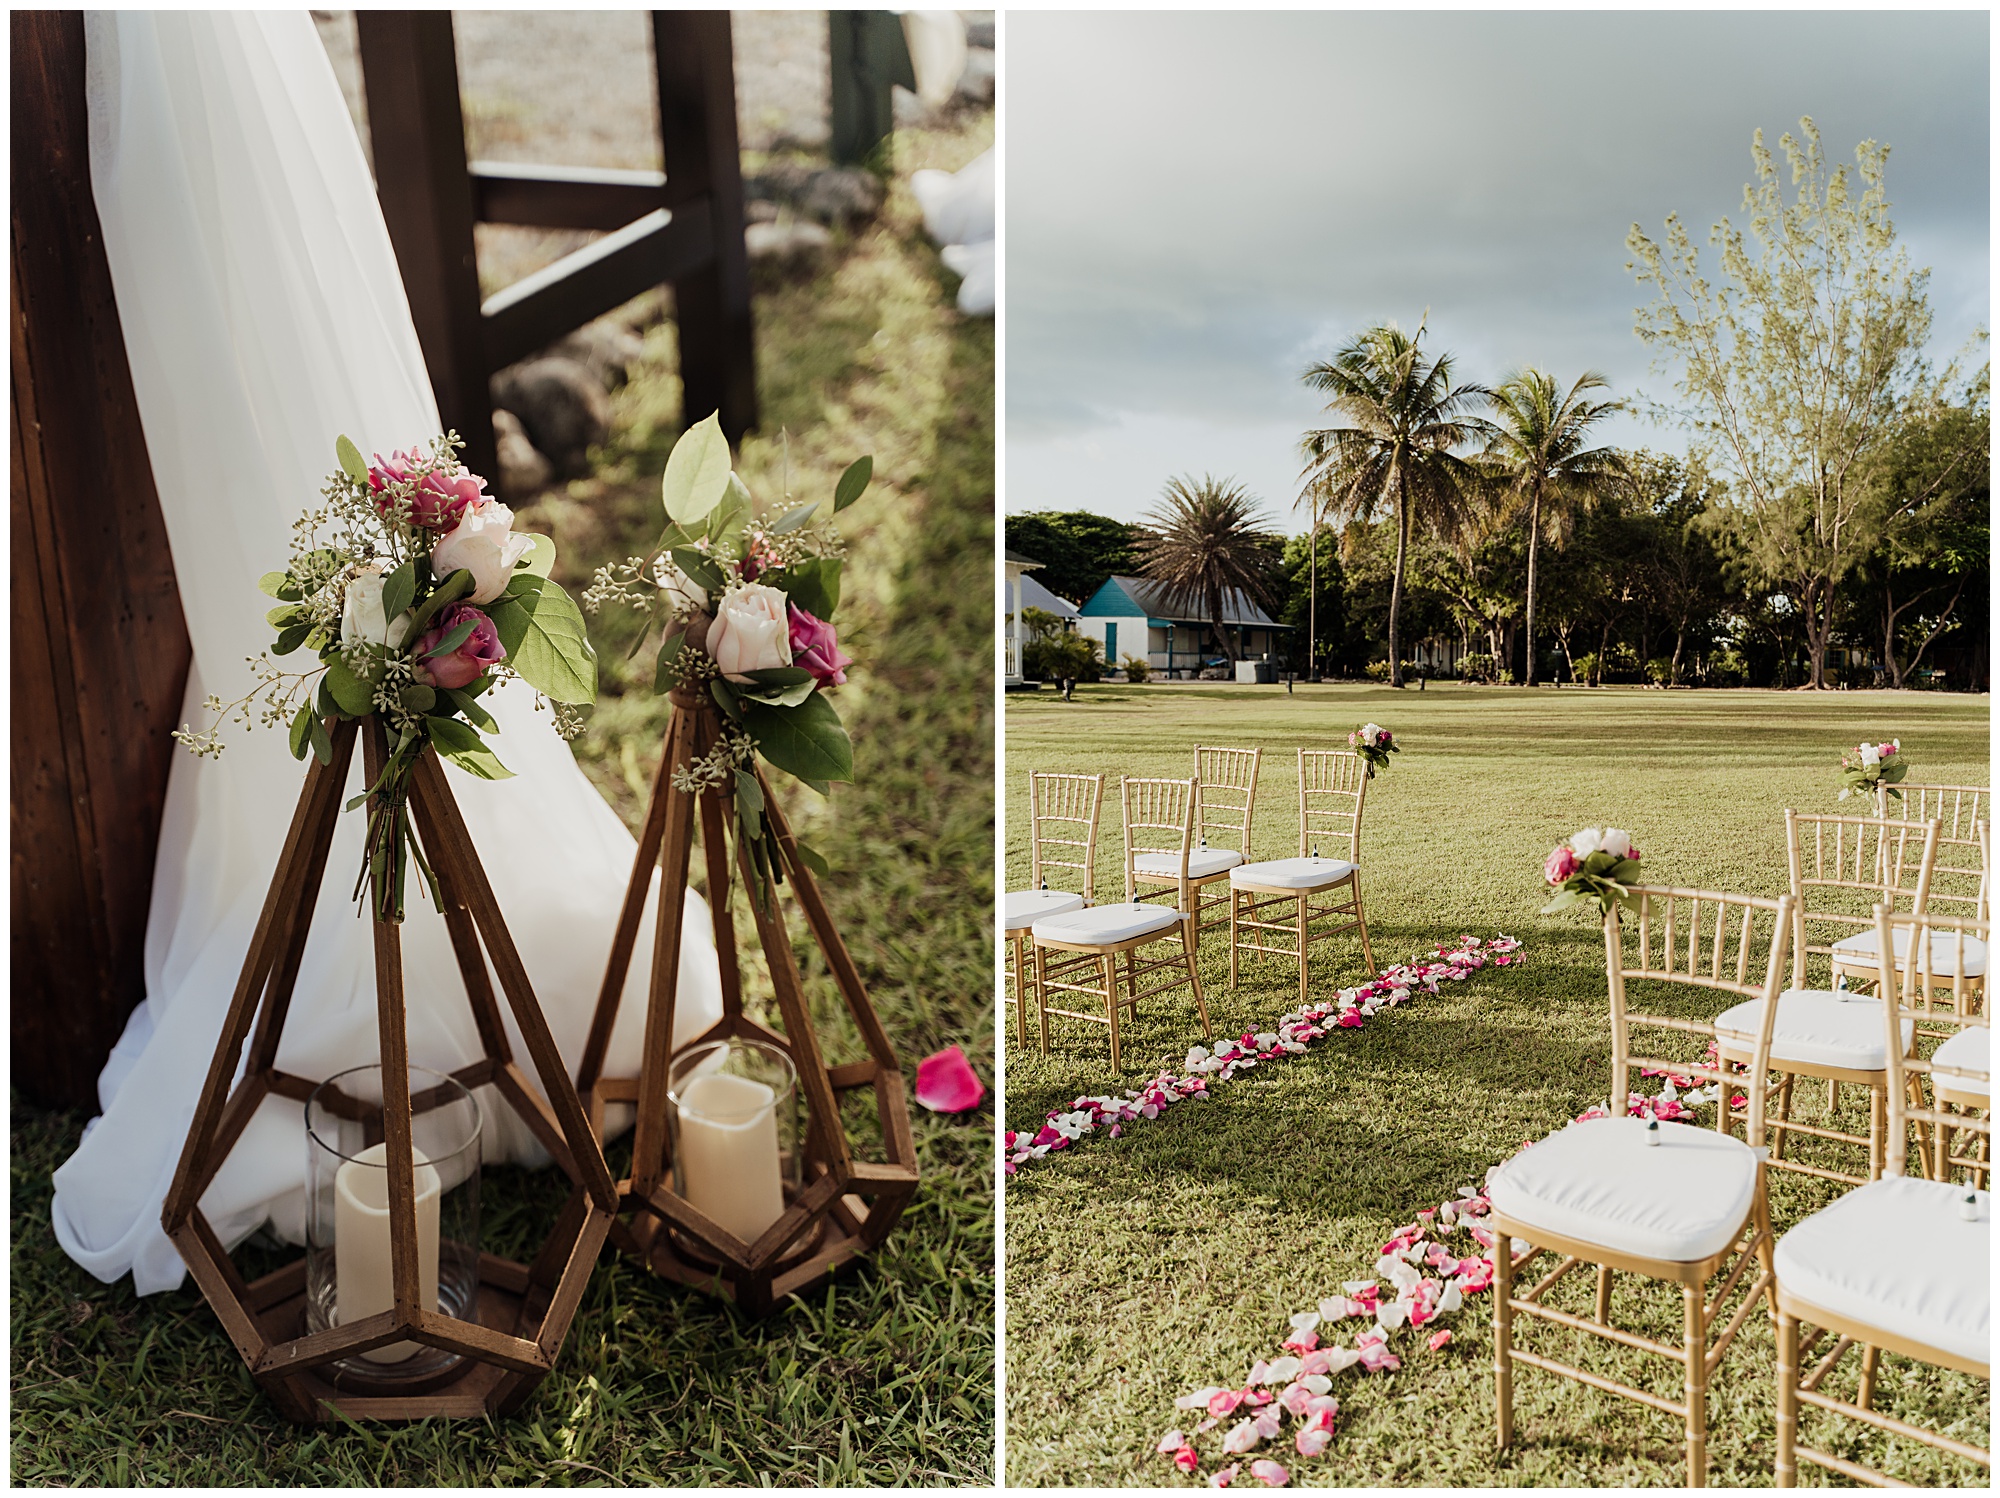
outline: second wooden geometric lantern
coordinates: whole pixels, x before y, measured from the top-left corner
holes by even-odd
[[[683,790],[688,765],[709,753],[721,733],[716,704],[677,688],[665,745],[576,1085],[601,1140],[607,1107],[618,1102],[637,1106],[631,1176],[617,1185],[621,1215],[610,1236],[621,1249],[664,1277],[727,1297],[755,1316],[881,1244],[915,1192],[919,1180],[903,1082],[897,1059],[761,767],[752,769],[774,862],[782,878],[764,902],[758,895],[758,872],[739,836],[733,864],[769,967],[783,1034],[746,1015],[730,897],[733,871],[725,834],[737,824],[732,790]],[[764,1210],[717,1193],[692,1175],[699,1158],[713,1181],[718,1164],[774,1151],[769,1139],[731,1138],[752,1126],[723,1114],[697,1112],[694,1089],[708,1072],[721,1073],[724,1050],[788,1061],[807,1111],[792,1167],[771,1182]],[[673,1046],[684,905],[698,821],[722,992],[723,1017],[684,1046]],[[778,892],[788,885],[860,1035],[867,1059],[829,1068],[814,1026]],[[606,1077],[604,1063],[656,862],[662,869],[641,1065],[637,1077]],[[857,1160],[841,1110],[842,1098],[872,1093],[885,1159]],[[760,1101],[760,1119],[784,1100],[784,1082],[774,1076],[768,1093],[758,1082],[733,1083]]]

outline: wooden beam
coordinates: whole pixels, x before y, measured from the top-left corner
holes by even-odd
[[[666,205],[664,172],[473,161],[471,165],[475,219],[479,222],[606,231],[618,230]]]

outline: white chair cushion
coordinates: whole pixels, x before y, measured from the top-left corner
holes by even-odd
[[[1657,1145],[1646,1144],[1646,1119],[1605,1117],[1574,1123],[1516,1155],[1488,1177],[1491,1207],[1520,1225],[1541,1228],[1612,1251],[1677,1262],[1705,1259],[1735,1243],[1749,1214],[1760,1165],[1756,1154],[1739,1139],[1688,1124],[1660,1124]]]
[[[1930,937],[1932,975],[1939,977],[1956,976],[1960,937],[1954,932],[1931,932]],[[1831,949],[1839,958],[1856,959],[1872,964],[1877,955],[1876,931],[1868,929],[1834,942]],[[1987,953],[1985,943],[1970,936],[1963,938],[1966,977],[1984,977]],[[1896,968],[1900,972],[1907,961],[1911,931],[1909,927],[1895,927],[1892,935]]]
[[[1884,1018],[1880,1000],[1869,994],[1816,990],[1785,990],[1780,996],[1770,1055],[1774,1063],[1792,1062],[1868,1071],[1884,1070],[1888,1065]],[[1724,1012],[1716,1021],[1717,1029],[1742,1040],[1726,1047],[1733,1055],[1750,1053],[1762,1018],[1762,999],[1743,1002]],[[1913,1031],[1910,1020],[1901,1027],[1906,1051]]]
[[[1356,871],[1357,866],[1345,861],[1319,857],[1296,857],[1241,865],[1231,871],[1231,884],[1235,887],[1263,889],[1314,890],[1340,883]]]
[[[1941,1044],[1931,1058],[1933,1062],[1989,1073],[1986,1080],[1938,1075],[1934,1077],[1935,1086],[1945,1092],[1990,1097],[1990,1030],[1984,1025],[1961,1030]]]
[[[1097,906],[1036,920],[1031,929],[1034,937],[1043,940],[1096,945],[1112,945],[1154,932],[1162,932],[1182,921],[1182,914],[1172,907],[1149,903],[1133,902]]]
[[[1907,1177],[1884,1177],[1848,1192],[1786,1233],[1775,1247],[1775,1268],[1782,1291],[1824,1311],[1981,1363],[1989,1361],[1990,1285],[1990,1195],[1976,1191],[1977,1221],[1967,1221],[1960,1215],[1966,1187]]]
[[[1073,892],[1054,890],[1028,890],[1005,893],[1003,904],[1004,929],[1009,933],[1031,927],[1036,920],[1080,909],[1085,905],[1084,897]]]
[[[1229,870],[1244,862],[1242,853],[1227,849],[1198,847],[1190,850],[1188,857],[1188,878],[1203,878]],[[1134,860],[1135,873],[1179,879],[1177,856],[1169,853],[1150,853],[1137,856]]]

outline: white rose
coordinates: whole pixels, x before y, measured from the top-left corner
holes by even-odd
[[[1629,855],[1631,847],[1630,833],[1622,829],[1606,828],[1598,849],[1618,859],[1623,859]]]
[[[1363,725],[1363,733],[1365,741],[1371,745],[1377,742],[1382,731],[1379,725],[1372,723],[1368,723]]]
[[[1861,764],[1866,768],[1873,768],[1878,766],[1881,758],[1878,746],[1873,744],[1862,744],[1860,748]]]
[[[656,583],[660,590],[666,593],[680,611],[686,613],[700,612],[709,608],[708,592],[671,561],[663,561],[656,567]]]
[[[786,594],[778,589],[753,582],[721,598],[707,636],[707,650],[725,676],[740,684],[752,684],[747,672],[789,666],[792,662]]]
[[[513,514],[509,507],[495,500],[464,508],[457,527],[438,542],[431,555],[432,572],[441,581],[461,569],[470,572],[475,583],[469,601],[475,603],[491,603],[504,591],[515,569],[532,548],[531,537],[511,534]]]
[[[341,634],[343,644],[362,642],[385,646],[388,641],[388,626],[383,605],[383,577],[379,566],[371,565],[361,569],[357,576],[349,582],[344,595]]]
[[[1603,842],[1603,832],[1598,828],[1592,827],[1581,830],[1570,838],[1571,849],[1579,859],[1587,858],[1591,854],[1601,849]]]

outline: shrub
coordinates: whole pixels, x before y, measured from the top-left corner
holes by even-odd
[[[1707,685],[1715,687],[1740,687],[1746,684],[1748,677],[1748,663],[1738,651],[1732,648],[1721,648],[1710,653],[1704,664],[1704,678]]]
[[[1151,668],[1149,661],[1141,657],[1127,654],[1120,662],[1129,682],[1144,683],[1149,680]]]
[[[1593,684],[1599,665],[1598,655],[1594,652],[1588,652],[1574,657],[1573,663],[1574,680],[1580,684]]]
[[[1671,657],[1655,657],[1648,660],[1645,665],[1645,674],[1651,684],[1657,686],[1667,686],[1672,679],[1673,669]]]
[[[1091,637],[1067,631],[1062,631],[1029,640],[1024,652],[1024,672],[1032,680],[1059,680],[1068,678],[1087,683],[1101,681],[1104,664],[1100,654],[1100,642]]]
[[[1468,653],[1459,661],[1459,676],[1462,681],[1489,684],[1500,680],[1502,674],[1499,670],[1496,657],[1489,653]]]

